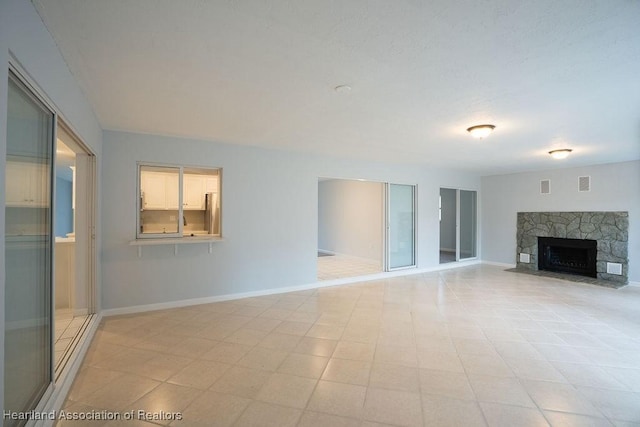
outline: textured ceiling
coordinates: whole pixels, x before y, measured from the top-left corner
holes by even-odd
[[[465,169],[489,174],[640,159],[640,2],[633,0],[551,0],[529,1],[497,0],[111,0],[33,0],[70,67],[94,107],[103,128],[186,137],[371,160],[418,163]],[[488,122],[498,126],[488,139],[474,141],[465,130],[468,126]],[[571,158],[555,162],[546,153],[553,148],[573,148]],[[336,93],[333,87],[344,84],[352,86],[350,93]]]

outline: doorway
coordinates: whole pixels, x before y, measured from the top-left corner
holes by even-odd
[[[327,179],[321,178],[318,183],[318,264],[317,276],[318,280],[328,280],[379,273],[383,271],[383,252],[384,184],[378,182],[338,179]]]
[[[406,268],[416,267],[416,218],[415,209],[416,185],[408,185],[357,180],[320,178],[318,184],[318,280],[330,280],[367,275]]]
[[[62,121],[58,120],[56,132],[56,151],[54,217],[55,272],[54,279],[54,365],[57,374],[63,370],[82,334],[87,327],[90,315],[94,313],[93,299],[95,250],[94,245],[94,229],[93,225],[94,209],[95,158],[77,136]]]
[[[441,264],[470,259],[477,257],[477,191],[446,188],[441,188],[439,198],[440,244],[440,251],[439,255]]]

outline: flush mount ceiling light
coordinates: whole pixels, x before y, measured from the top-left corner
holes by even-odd
[[[486,137],[491,134],[494,129],[495,129],[495,125],[488,124],[484,124],[482,125],[478,125],[470,127],[467,130],[474,138],[481,139]]]
[[[555,150],[549,151],[549,153],[553,158],[558,160],[563,159],[564,159],[573,151],[570,149],[559,149]]]

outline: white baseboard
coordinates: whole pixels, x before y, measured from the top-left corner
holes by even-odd
[[[132,306],[102,310],[103,317],[107,317],[119,315],[133,314],[146,312],[184,307],[205,304],[228,301],[237,299],[261,296],[287,292],[291,292],[299,290],[306,290],[311,288],[294,287],[296,288],[280,288],[268,290],[229,294],[209,297],[205,297],[157,303]]]
[[[369,275],[352,277],[330,280],[301,285],[238,293],[165,302],[108,309],[103,309],[101,313],[104,317],[131,314],[184,307],[205,304],[235,300],[244,298],[264,296],[342,285],[396,277],[442,271],[476,265],[484,264],[507,268],[514,268],[516,264],[512,264],[475,260],[441,264],[434,267],[418,269],[412,268],[378,273]]]
[[[324,254],[347,258],[354,260],[357,260],[369,263],[377,263],[382,270],[382,260],[380,259],[369,258],[343,253],[322,249],[318,249],[317,251]]]
[[[444,263],[432,268],[424,269],[420,272],[427,273],[441,271],[460,268],[475,265],[479,265],[483,262],[477,259],[472,260],[453,262]]]
[[[504,263],[489,261],[484,261],[483,259],[482,264],[486,265],[490,265],[495,266],[507,268],[515,268],[516,266],[516,264]]]
[[[636,281],[629,281],[628,284],[628,286],[640,287],[640,282]]]
[[[212,303],[235,300],[244,298],[264,296],[342,285],[397,277],[427,273],[482,264],[480,260],[472,260],[443,264],[435,267],[422,269],[412,268],[378,273],[369,275],[322,281],[304,285],[277,288],[255,291],[222,295],[142,305],[108,309],[103,309],[101,313],[103,317],[132,314]]]

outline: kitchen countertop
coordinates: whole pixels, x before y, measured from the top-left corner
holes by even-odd
[[[192,235],[195,236],[211,236],[207,231],[203,230],[183,230],[183,236],[187,237]],[[143,234],[147,235],[154,234],[160,235],[167,234],[175,234],[175,232],[165,232],[161,229],[145,228]]]
[[[178,237],[149,238],[143,238],[130,241],[128,245],[137,246],[166,245],[192,244],[195,243],[211,243],[224,241],[222,237],[213,235],[205,234],[206,235],[201,235]]]
[[[201,236],[213,236],[207,232],[203,230],[201,231],[184,231],[183,234],[184,237]]]
[[[60,237],[56,237],[55,239],[55,243],[75,243],[75,237],[65,237],[67,238]]]

